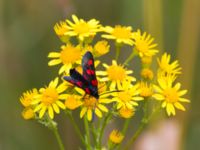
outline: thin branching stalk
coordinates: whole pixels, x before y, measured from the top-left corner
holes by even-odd
[[[72,112],[70,112],[66,110],[65,109],[65,113],[70,120],[73,125],[73,127],[74,127],[76,132],[80,139],[83,144],[87,146],[87,144],[86,144],[84,139],[78,126],[77,125],[77,124],[74,119],[71,113]]]
[[[86,139],[87,147],[88,150],[92,150],[91,146],[91,142],[90,135],[89,126],[87,118],[87,116],[85,116],[84,119],[84,123],[86,135]]]
[[[59,145],[60,150],[65,150],[63,143],[60,136],[58,132],[58,129],[55,127],[56,128],[52,129],[53,132]]]

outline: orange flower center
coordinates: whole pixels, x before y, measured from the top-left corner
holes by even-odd
[[[108,75],[109,79],[114,80],[114,81],[118,80],[122,81],[123,80],[126,78],[126,73],[125,69],[121,66],[111,65],[113,66],[110,66],[107,70]]]
[[[45,89],[42,95],[42,103],[48,106],[49,105],[53,104],[54,103],[58,100],[58,96],[59,96],[55,88],[51,88],[49,87]]]
[[[84,106],[88,108],[89,109],[94,109],[97,105],[98,102],[97,99],[91,96],[87,96],[89,97],[85,97],[84,102]]]
[[[131,101],[132,97],[131,93],[128,91],[122,91],[124,92],[119,92],[118,95],[119,99],[124,102],[128,102]]]
[[[169,89],[164,90],[164,95],[166,99],[167,102],[172,103],[177,102],[179,97],[177,92],[176,89],[172,88],[167,88]]]

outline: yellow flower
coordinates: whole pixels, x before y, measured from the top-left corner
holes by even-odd
[[[63,42],[67,42],[69,40],[69,36],[66,36],[65,34],[68,30],[69,32],[69,28],[67,24],[66,23],[66,22],[61,21],[60,24],[58,23],[54,26],[54,30],[59,37],[60,37]]]
[[[128,26],[122,26],[118,25],[113,28],[109,26],[104,27],[103,30],[105,32],[109,34],[103,34],[102,36],[103,38],[116,40],[116,42],[120,44],[125,43],[123,44],[133,45],[133,42],[132,37],[133,39],[132,27]]]
[[[32,108],[31,107],[27,107],[22,111],[22,115],[25,120],[28,120],[34,118],[35,114]]]
[[[58,78],[57,78],[50,82],[48,86],[44,88],[42,88],[38,91],[40,92],[36,98],[32,103],[32,104],[37,105],[34,110],[34,112],[39,112],[39,118],[42,118],[47,110],[48,112],[48,114],[51,119],[55,118],[54,117],[54,110],[56,113],[60,113],[60,108],[65,109],[65,105],[59,100],[66,100],[67,97],[66,94],[60,94],[65,91],[67,87],[66,86],[66,85],[62,83],[63,84],[58,85]]]
[[[152,35],[150,35],[145,32],[142,34],[140,30],[137,30],[137,32],[134,32],[134,37],[133,35],[135,49],[138,51],[140,57],[144,57],[145,56],[150,57],[156,54],[157,52],[158,54],[158,50],[155,47],[158,45],[156,44],[151,43],[155,40],[150,36]]]
[[[159,67],[158,73],[161,74],[176,74],[174,75],[178,74],[181,74],[181,67],[179,67],[179,64],[177,60],[173,62],[170,63],[171,56],[169,54],[165,53],[164,53],[159,61],[159,59],[157,59]]]
[[[78,46],[76,47],[73,46],[69,44],[65,46],[60,47],[62,48],[61,52],[50,52],[48,56],[50,58],[51,58],[53,59],[49,61],[48,65],[50,66],[59,65],[57,64],[62,64],[61,68],[59,70],[59,74],[60,74],[64,72],[68,73],[70,69],[71,69],[73,64],[80,64],[82,56],[82,54],[81,50]]]
[[[137,101],[144,100],[142,99],[144,98],[139,96],[140,92],[139,88],[138,88],[139,86],[138,85],[134,85],[134,86],[129,83],[131,82],[123,82],[122,86],[119,87],[120,92],[118,92],[112,93],[113,97],[114,97],[113,100],[114,101],[118,102],[117,103],[117,109],[126,108],[130,109],[134,109],[134,106],[138,106],[138,105]]]
[[[116,61],[114,59],[111,66],[106,65],[108,64],[103,64],[103,65],[106,69],[106,71],[97,71],[96,74],[100,76],[105,76],[107,77],[102,77],[100,80],[104,82],[105,81],[111,81],[110,88],[112,90],[116,89],[116,87],[119,87],[123,82],[130,81],[134,81],[137,80],[133,77],[128,75],[134,72],[131,70],[126,70],[123,65],[118,65]]]
[[[29,91],[22,93],[24,94],[20,97],[20,101],[24,107],[28,107],[32,105],[33,104],[31,104],[34,99],[34,98],[38,93],[37,89],[34,89]]]
[[[114,130],[110,133],[109,138],[109,139],[112,143],[117,144],[121,143],[124,138],[124,136],[121,132],[117,130]]]
[[[108,42],[104,40],[103,41],[99,41],[95,44],[94,49],[94,55],[98,57],[103,55],[109,52],[110,46],[109,44],[108,46]]]
[[[152,80],[153,78],[153,71],[152,70],[148,68],[144,68],[143,70],[142,68],[141,75],[144,79],[147,79]]]
[[[101,26],[97,20],[96,19],[92,19],[88,21],[82,20],[84,19],[79,19],[77,16],[73,15],[72,14],[72,18],[74,22],[75,23],[70,22],[72,21],[66,20],[69,26],[70,31],[66,32],[65,35],[73,36],[77,36],[79,40],[84,41],[84,39],[90,37],[95,37],[93,36],[97,35],[95,34],[101,30],[99,29]]]
[[[85,93],[82,89],[78,88],[76,88],[76,90],[82,97],[82,106],[80,114],[80,118],[83,118],[84,115],[87,115],[87,119],[90,121],[92,120],[93,114],[93,113],[97,115],[97,116],[101,118],[102,116],[102,112],[108,112],[108,110],[104,104],[107,104],[113,102],[108,97],[111,95],[107,94],[102,94],[107,92],[103,90],[107,89],[103,87],[102,88],[102,84],[99,84],[98,89],[100,89],[99,92],[99,99],[94,98],[94,97],[89,95],[85,95]]]
[[[126,119],[130,118],[135,114],[135,110],[134,107],[131,109],[125,108],[127,107],[122,107],[119,111],[119,113],[122,118],[126,118]]]
[[[152,85],[145,82],[140,82],[139,85],[140,92],[140,96],[145,97],[151,97],[153,94],[153,89]]]
[[[141,59],[142,63],[146,65],[148,65],[152,63],[152,56],[143,56]]]
[[[167,77],[163,78],[159,78],[158,81],[158,85],[160,86],[154,85],[154,88],[157,93],[152,96],[157,100],[162,101],[162,107],[165,108],[166,108],[166,113],[167,111],[168,116],[176,114],[175,109],[176,108],[180,110],[185,111],[185,109],[183,105],[180,103],[184,102],[188,103],[191,102],[187,99],[180,97],[187,93],[187,90],[180,90],[181,85],[180,83],[176,83],[173,87],[173,82],[175,81],[171,78],[169,77],[165,78]]]
[[[70,94],[66,94],[67,96],[67,100],[66,98],[65,104],[66,108],[71,109],[69,110],[73,110],[81,106],[82,104],[81,100],[81,96],[80,96],[73,94],[74,95]]]

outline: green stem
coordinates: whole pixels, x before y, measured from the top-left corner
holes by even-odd
[[[122,132],[122,133],[124,136],[127,130],[131,119],[126,119],[126,120],[123,127]]]
[[[144,111],[144,115],[138,128],[135,133],[132,137],[127,143],[125,146],[124,150],[128,150],[128,149],[135,141],[141,133],[147,124],[154,118],[157,113],[161,110],[160,105],[154,110],[153,111],[151,114],[152,115],[147,116],[147,101],[144,106],[145,109],[142,111]]]
[[[106,126],[112,114],[112,111],[109,111],[107,115],[104,119],[100,132],[99,140],[98,144],[98,148],[101,149],[102,141],[103,134]]]
[[[84,123],[86,135],[86,137],[87,149],[91,150],[90,139],[89,125],[88,123],[87,116],[84,116]]]
[[[54,128],[52,128],[54,134],[59,145],[60,150],[65,150],[64,146],[61,139],[60,135],[59,135],[57,127],[54,126]]]
[[[132,119],[126,119],[126,120],[123,126],[122,133],[124,135],[125,135],[128,128],[129,124],[131,120]],[[118,147],[117,150],[120,150],[122,145],[122,143],[121,143],[116,147]]]
[[[84,139],[78,126],[77,125],[77,124],[74,119],[71,113],[71,111],[70,113],[67,109],[65,112],[65,113],[69,118],[72,124],[73,124],[73,128],[74,127],[76,132],[80,139],[83,144],[87,146],[87,144],[86,144]]]
[[[96,146],[98,142],[97,134],[97,130],[96,132],[94,121],[92,124],[92,133],[94,140],[95,144],[94,142],[95,146]]]
[[[125,60],[124,65],[128,65],[129,62],[137,55],[139,54],[135,51],[137,50],[132,50],[134,51],[130,54],[132,55],[128,55],[130,56]]]
[[[115,44],[116,46],[116,55],[115,58],[117,62],[118,59],[120,54],[120,50],[122,45],[117,43]]]
[[[130,146],[134,143],[138,136],[140,135],[144,128],[147,122],[142,122],[139,126],[136,132],[135,133],[126,145],[125,144],[124,150],[128,150]]]

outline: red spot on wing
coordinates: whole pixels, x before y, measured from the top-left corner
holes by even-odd
[[[78,82],[75,83],[80,87],[82,86],[82,82],[78,81]]]
[[[85,92],[88,94],[90,94],[90,92],[89,88],[85,88]]]
[[[91,59],[89,60],[88,60],[87,64],[90,65],[94,64],[93,63],[93,60]]]
[[[89,69],[87,70],[86,71],[88,75],[93,75],[94,73],[94,71]]]
[[[91,82],[93,86],[97,86],[97,80],[92,80]]]

